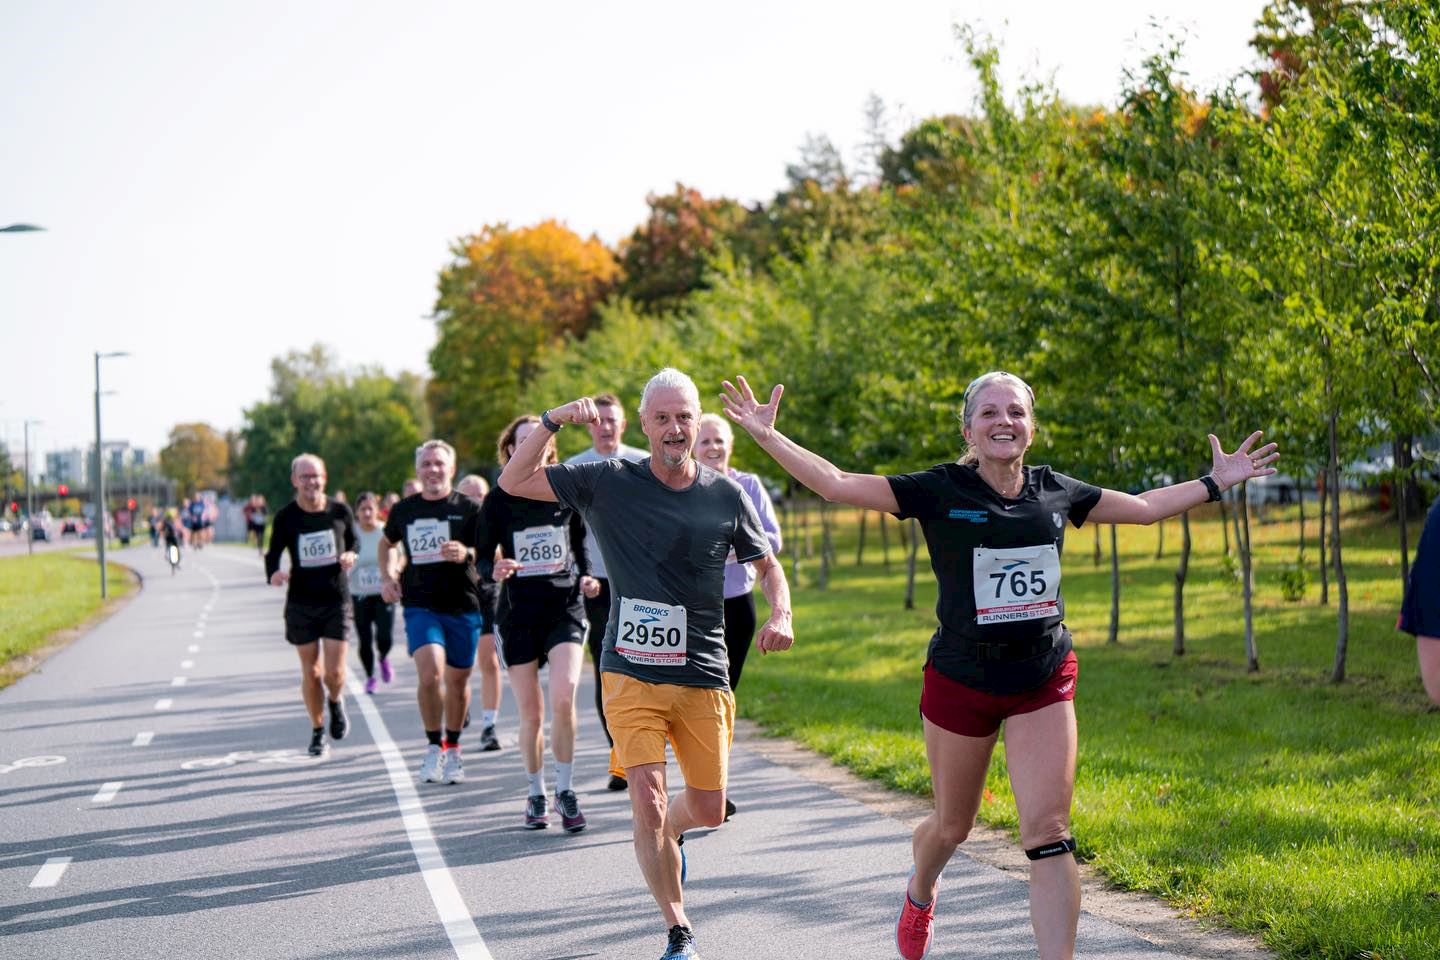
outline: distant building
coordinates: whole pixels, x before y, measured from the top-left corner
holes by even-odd
[[[45,478],[46,482],[56,484],[63,483],[87,488],[93,477],[94,452],[92,447],[47,452]],[[144,449],[131,447],[128,441],[108,441],[104,445],[106,474],[108,478],[145,474],[152,460]]]

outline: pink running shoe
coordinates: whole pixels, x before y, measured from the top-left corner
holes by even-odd
[[[394,674],[387,657],[382,657],[379,661],[380,675],[384,683],[389,684],[393,679]]]
[[[905,960],[925,960],[933,943],[934,900],[924,907],[916,906],[909,895],[908,882],[897,924],[896,939],[898,954]]]

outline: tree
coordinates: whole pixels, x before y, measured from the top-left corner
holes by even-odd
[[[663,196],[652,194],[646,198],[651,214],[620,247],[619,258],[623,274],[617,291],[643,310],[657,312],[677,308],[687,295],[701,287],[708,264],[720,243],[737,239],[749,213],[740,203],[726,198],[707,199],[699,191],[677,183],[673,192]]]
[[[438,430],[454,443],[463,458],[483,459],[495,436],[514,414],[509,402],[519,396],[540,367],[545,355],[564,343],[566,337],[583,337],[596,318],[596,308],[612,290],[620,271],[613,255],[595,236],[584,239],[554,220],[514,230],[504,224],[492,225],[451,245],[452,261],[440,274],[435,312],[439,334],[430,356],[432,375],[428,396]]]
[[[179,423],[170,430],[168,445],[160,451],[161,471],[174,482],[183,496],[201,490],[228,490],[227,477],[229,465],[229,448],[224,436],[205,422]]]

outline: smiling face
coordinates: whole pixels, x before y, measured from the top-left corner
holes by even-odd
[[[649,441],[652,458],[670,469],[682,468],[692,455],[698,435],[700,414],[698,397],[680,388],[664,386],[654,388],[641,414],[642,429]]]
[[[310,507],[323,499],[327,477],[323,462],[315,457],[301,457],[292,466],[292,482],[297,494],[297,500]]]
[[[1034,432],[1033,412],[1028,392],[1021,384],[1009,379],[998,379],[979,387],[974,400],[974,410],[964,426],[964,435],[981,462],[991,461],[1009,463],[1021,459],[1033,440]]]
[[[441,447],[426,447],[417,458],[417,476],[420,482],[422,495],[427,499],[440,499],[449,495],[455,470],[455,463],[446,450]]]
[[[707,414],[702,419],[695,451],[696,459],[701,463],[724,474],[728,467],[728,462],[733,449],[733,436],[724,423],[717,418]]]

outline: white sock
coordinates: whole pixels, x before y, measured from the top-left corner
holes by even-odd
[[[527,773],[527,778],[529,785],[528,792],[530,796],[544,796],[546,792],[544,774],[542,769],[534,773]]]
[[[556,791],[559,792],[567,791],[572,789],[572,780],[573,762],[569,763],[561,763],[557,761],[555,767]]]
[[[495,724],[498,717],[498,710],[483,710],[483,718],[482,722],[483,726],[492,726]]]

